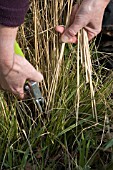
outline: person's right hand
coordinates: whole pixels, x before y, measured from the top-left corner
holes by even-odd
[[[1,64],[0,62],[0,85],[2,89],[7,90],[18,96],[19,98],[23,99],[24,97],[24,85],[26,81],[26,80],[30,80],[38,82],[42,81],[43,77],[40,72],[36,71],[34,67],[24,58],[15,54],[14,54],[12,62],[4,62],[3,60]]]
[[[27,80],[30,80],[38,82],[42,81],[43,77],[41,73],[35,70],[35,68],[24,58],[18,55],[14,54],[14,44],[16,36],[17,30],[17,28],[9,28],[2,26],[0,26],[0,88],[7,91],[11,92],[16,95],[20,98],[23,99],[24,97],[24,85]]]
[[[60,25],[56,27],[56,32],[57,30],[60,34],[61,32],[61,41],[67,43],[75,43],[77,42],[77,38],[76,36],[79,31],[83,28],[87,31],[89,40],[90,40],[96,36],[101,30],[102,25],[102,21],[104,13],[104,11],[106,7],[109,2],[109,0],[83,0],[80,6],[77,4],[74,6],[70,17],[70,24],[66,29],[62,26],[60,26]]]

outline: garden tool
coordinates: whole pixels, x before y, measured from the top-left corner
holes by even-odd
[[[32,81],[28,81],[25,85],[24,87],[25,91],[26,92],[30,94],[28,95],[30,95],[34,98],[38,108],[41,113],[44,112],[44,98],[42,96],[41,92],[37,83],[37,82]]]
[[[41,113],[44,111],[44,98],[43,98],[37,82],[31,81],[27,81],[24,86],[24,89],[27,94],[29,94],[29,96],[33,97],[35,100],[36,104],[38,108]],[[24,57],[24,55],[20,47],[19,46],[19,45],[16,41],[14,46],[15,52],[16,54],[21,56]]]

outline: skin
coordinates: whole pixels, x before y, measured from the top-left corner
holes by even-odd
[[[87,32],[89,40],[93,39],[101,30],[103,17],[105,9],[108,4],[110,0],[83,0],[80,6],[78,4],[74,5],[70,18],[70,23],[68,27],[66,29],[62,26],[57,26],[55,30],[61,34],[61,41],[67,43],[77,43],[77,34],[80,29],[84,28]]]
[[[27,79],[28,80],[32,80],[38,82],[42,81],[43,77],[41,73],[35,70],[35,68],[24,58],[15,54],[14,51],[14,43],[15,41],[18,28],[11,28],[3,26],[0,26],[0,88],[11,92],[18,96],[19,98],[23,99],[24,97],[24,85]]]
[[[43,77],[41,73],[35,70],[35,69],[26,59],[19,56],[14,53],[14,44],[16,37],[18,28],[11,28],[4,26],[1,25],[0,28],[0,88],[4,90],[7,90],[13,93],[23,100],[24,96],[24,85],[27,79],[28,80],[32,80],[38,82],[42,81]],[[72,13],[70,17],[70,25],[66,29],[62,26],[57,26],[56,29],[61,35],[61,41],[67,43],[76,43],[77,41],[77,32],[82,28],[83,28],[87,31],[89,39],[90,40],[100,32],[101,28],[104,11],[106,7],[109,2],[109,0],[83,0],[82,4],[79,6],[76,4],[73,8]]]

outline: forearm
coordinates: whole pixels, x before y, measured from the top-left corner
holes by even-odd
[[[7,41],[10,45],[11,46],[14,42],[15,41],[18,28],[19,27],[9,27],[1,25],[0,26],[0,48],[2,44],[3,46],[8,43],[6,43]]]
[[[10,0],[10,3],[9,0],[0,0],[0,60],[2,60],[2,62],[7,61],[8,59],[7,55],[10,56],[10,60],[12,56],[13,58],[14,50],[14,43],[15,41],[18,28],[18,26],[19,26],[24,22],[24,18],[28,8],[29,0]]]
[[[19,27],[12,28],[0,25],[0,66],[1,66],[5,65],[3,64],[10,65],[8,64],[13,62],[14,49],[14,45],[15,41],[18,28]]]
[[[110,0],[100,0],[101,2],[102,4],[103,2],[103,6],[106,8],[107,5],[109,4]],[[98,0],[98,1],[99,1],[99,0]]]
[[[21,25],[23,23],[25,15],[27,11],[29,3],[29,0],[9,0],[11,1],[7,0],[0,0],[0,24],[7,26],[14,27]]]

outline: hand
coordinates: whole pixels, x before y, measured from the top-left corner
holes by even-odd
[[[26,80],[30,80],[38,82],[42,81],[43,77],[41,73],[36,71],[34,67],[24,58],[15,54],[14,53],[14,45],[17,29],[18,28],[6,28],[0,27],[0,85],[2,89],[7,90],[13,93],[23,100],[24,96],[24,85],[26,81]],[[4,31],[6,31],[7,30],[6,34]]]
[[[79,30],[83,28],[87,31],[89,40],[90,40],[96,36],[101,30],[103,17],[104,13],[104,11],[106,7],[109,2],[109,0],[83,0],[80,6],[77,4],[73,7],[72,12],[70,18],[70,22],[69,27],[65,29],[63,26],[57,26],[56,29],[60,34],[61,32],[61,41],[67,43],[75,43],[77,42],[77,38],[76,36]]]

